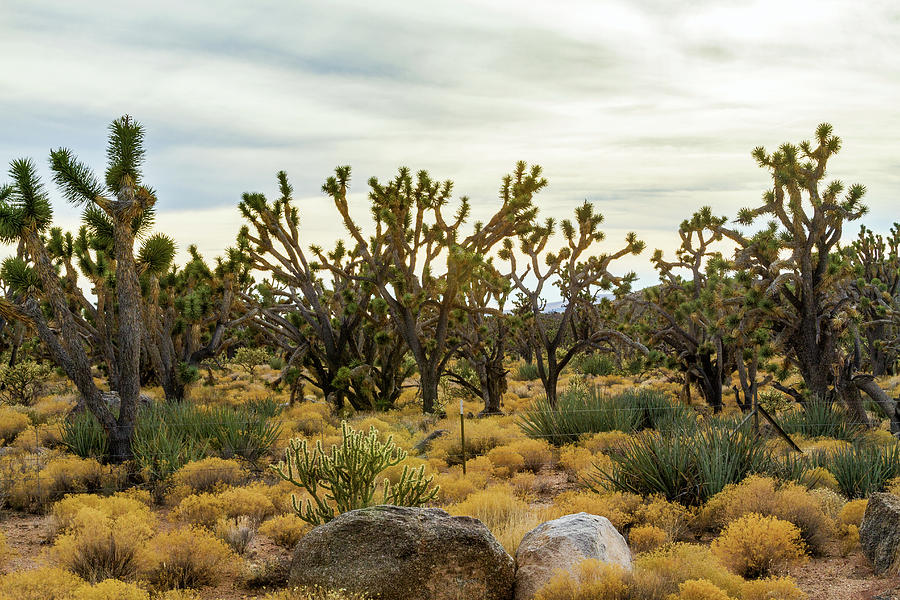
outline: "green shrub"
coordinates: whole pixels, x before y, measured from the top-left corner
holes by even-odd
[[[780,415],[780,423],[785,432],[789,434],[798,434],[808,437],[825,437],[848,441],[856,440],[862,432],[862,426],[853,423],[846,409],[838,405],[825,402],[807,402],[806,404]]]
[[[379,441],[378,431],[372,426],[367,434],[355,430],[342,421],[342,444],[332,446],[330,453],[326,453],[320,439],[311,452],[306,439],[292,440],[285,452],[285,460],[271,467],[282,478],[307,491],[311,497],[302,504],[292,495],[293,508],[298,516],[312,525],[318,525],[333,519],[337,514],[375,504],[376,478],[382,471],[403,461],[407,456],[406,452],[396,447],[391,436],[383,443]],[[403,506],[421,506],[435,497],[439,489],[430,486],[433,476],[424,477],[424,465],[416,469],[404,468],[399,480],[394,484],[384,478],[381,503]]]
[[[255,348],[245,347],[240,347],[235,352],[234,356],[229,362],[233,365],[245,371],[251,375],[255,375],[255,371],[257,366],[268,363],[271,358],[267,349],[259,347]]]
[[[573,366],[575,370],[583,375],[598,376],[603,376],[615,374],[618,370],[612,357],[607,354],[602,354],[596,353],[580,357],[576,362],[575,360]]]
[[[85,410],[70,417],[62,423],[60,441],[69,451],[83,458],[103,459],[107,456],[109,447],[107,434],[94,415],[89,411]]]
[[[770,452],[746,427],[735,431],[723,425],[710,424],[689,434],[664,434],[652,430],[631,439],[625,447],[610,453],[611,467],[599,467],[588,483],[591,488],[606,487],[640,495],[662,494],[668,501],[676,501],[686,505],[699,505],[731,483],[738,483],[750,474],[766,472],[773,468],[774,461]]]
[[[577,442],[583,435],[611,431],[633,432],[648,429],[656,429],[667,432],[694,430],[695,422],[692,409],[672,402],[664,394],[650,389],[630,390],[615,396],[605,396],[599,387],[589,388],[585,385],[577,382],[560,394],[555,409],[544,397],[535,401],[519,421],[519,426],[525,434],[536,439],[542,439],[558,446]]]
[[[522,381],[531,381],[539,378],[539,374],[537,365],[533,363],[526,363],[519,366],[515,375],[515,379]]]
[[[50,373],[50,368],[46,365],[36,363],[32,361],[22,361],[12,366],[6,365],[0,366],[0,401],[10,404],[31,405],[42,392],[45,386],[46,380]]]
[[[889,480],[900,475],[900,445],[894,444],[890,446],[856,445],[829,452],[819,453],[815,458],[816,465],[825,467],[833,474],[843,495],[850,499],[866,498],[873,493],[883,491]]]
[[[239,457],[254,463],[267,454],[278,438],[281,432],[281,425],[275,421],[271,421],[265,414],[251,410],[245,411],[239,411],[229,408],[221,408],[210,412],[210,416],[217,424],[212,442],[219,454],[224,458]]]

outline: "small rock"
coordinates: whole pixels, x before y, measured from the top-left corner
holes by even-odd
[[[888,493],[875,493],[870,496],[859,531],[860,541],[863,553],[869,560],[877,573],[885,572],[895,564],[900,548],[900,498]]]
[[[630,571],[632,567],[632,556],[625,540],[606,517],[581,512],[543,523],[524,536],[515,555],[517,565],[515,589],[515,600],[531,600],[539,589],[548,583],[552,577],[563,569],[575,577],[580,563],[587,559],[595,559],[605,563],[617,564]]]

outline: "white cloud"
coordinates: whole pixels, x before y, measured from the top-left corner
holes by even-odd
[[[310,242],[337,238],[343,232],[318,188],[336,164],[353,164],[356,193],[371,174],[389,178],[401,164],[455,180],[457,192],[471,195],[477,217],[489,211],[502,175],[520,158],[542,164],[551,184],[541,199],[543,213],[563,218],[583,199],[594,200],[605,214],[611,242],[633,228],[654,246],[672,247],[678,222],[705,203],[723,215],[756,201],[768,182],[749,157],[750,148],[807,138],[819,121],[830,120],[844,140],[844,151],[834,162],[833,175],[869,186],[872,226],[884,230],[896,216],[893,207],[900,192],[896,139],[900,118],[894,104],[900,95],[900,11],[893,2],[810,1],[698,2],[641,1],[499,2],[300,2],[13,3],[0,1],[0,162],[25,154],[41,158],[52,146],[67,145],[101,169],[106,122],[125,111],[137,116],[148,128],[147,180],[160,192],[160,228],[176,236],[183,249],[195,239],[206,254],[215,254],[232,242],[239,220],[235,206],[243,190],[273,190],[276,170],[287,169],[304,201]],[[628,261],[647,281],[653,275],[646,257]],[[57,211],[64,224],[76,224],[77,211],[62,207]]]

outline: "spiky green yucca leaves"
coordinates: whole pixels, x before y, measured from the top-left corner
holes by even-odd
[[[0,196],[0,240],[10,243],[18,240],[25,228],[40,232],[44,231],[52,223],[52,209],[45,188],[38,175],[36,166],[31,159],[18,159],[10,162],[9,175],[13,183],[3,187]]]
[[[559,398],[555,408],[544,397],[535,401],[519,421],[519,425],[525,434],[536,439],[541,439],[558,446],[579,441],[583,436],[608,431],[636,432],[645,429],[656,429],[670,436],[695,429],[696,421],[692,410],[684,405],[672,402],[664,394],[648,389],[631,390],[615,396],[604,395],[598,387],[589,388],[583,384],[570,386]]]
[[[354,429],[342,421],[342,443],[335,445],[327,453],[320,440],[312,450],[305,439],[291,441],[285,453],[285,459],[271,468],[287,481],[305,489],[312,498],[301,503],[292,495],[293,507],[298,516],[312,525],[319,525],[333,519],[337,514],[375,505],[376,477],[387,468],[399,464],[408,454],[395,446],[391,435],[382,443],[374,426],[367,434]],[[425,478],[423,466],[416,469],[405,467],[399,481],[395,485],[384,479],[381,503],[405,506],[421,506],[435,497],[438,488],[429,488],[433,476]]]
[[[612,468],[600,468],[587,482],[592,489],[614,489],[644,496],[657,494],[686,505],[699,505],[723,489],[726,485],[739,482],[751,474],[773,471],[776,465],[770,450],[746,427],[734,431],[732,423],[718,423],[712,422],[690,433],[665,434],[651,430],[632,438],[624,448],[610,454]]]
[[[868,444],[857,444],[833,451],[819,453],[813,458],[816,464],[829,470],[835,477],[841,492],[848,498],[866,498],[873,493],[883,491],[888,481],[900,475],[900,444],[894,443],[887,446]]]

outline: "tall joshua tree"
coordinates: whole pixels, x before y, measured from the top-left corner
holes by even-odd
[[[627,293],[636,277],[634,273],[615,275],[609,270],[613,262],[629,254],[639,254],[645,247],[633,232],[626,235],[625,246],[610,254],[591,255],[605,236],[599,228],[604,217],[595,211],[592,204],[586,202],[575,209],[575,222],[566,219],[560,223],[565,245],[555,252],[549,250],[556,226],[553,218],[518,236],[522,263],[513,248],[512,240],[507,240],[499,256],[510,264],[509,277],[529,310],[530,343],[534,353],[539,374],[549,403],[556,405],[558,380],[563,369],[579,353],[591,348],[604,348],[612,341],[634,346],[647,353],[647,348],[607,323],[602,314],[603,292],[613,292],[618,295]],[[565,304],[557,315],[544,314],[545,303],[544,296],[551,285],[557,287]],[[537,280],[533,286],[529,280]]]
[[[854,285],[858,299],[857,304],[860,315],[860,323],[855,338],[864,351],[864,361],[873,376],[895,374],[900,350],[900,224],[895,223],[887,236],[876,234],[866,227],[862,226],[857,238],[846,250],[856,279]]]
[[[392,321],[417,364],[424,412],[434,412],[440,378],[461,344],[457,334],[459,323],[467,312],[490,312],[495,309],[469,305],[463,292],[475,277],[486,272],[480,268],[490,252],[505,239],[529,231],[537,211],[532,202],[534,195],[547,184],[539,167],[519,162],[513,174],[504,177],[500,195],[501,205],[487,222],[477,222],[469,235],[462,233],[470,211],[468,197],[461,197],[458,212],[449,220],[444,213],[452,194],[452,181],[434,181],[427,172],[421,171],[414,177],[408,169],[402,168],[394,179],[385,184],[374,177],[369,182],[374,230],[368,238],[350,213],[347,197],[350,167],[339,167],[322,188],[332,198],[355,246],[349,266],[359,280],[369,282],[379,297],[385,301]],[[335,274],[347,273],[348,266],[339,266],[319,249],[317,258]]]
[[[0,236],[7,241],[18,241],[24,246],[29,262],[13,259],[4,265],[5,275],[14,279],[21,310],[30,318],[52,356],[76,385],[86,405],[95,415],[108,434],[112,458],[120,460],[130,457],[130,441],[135,422],[140,385],[139,376],[141,346],[143,338],[142,300],[138,269],[134,255],[135,221],[152,209],[156,201],[155,194],[141,183],[141,167],[143,160],[143,128],[126,115],[111,124],[107,153],[108,163],[102,184],[88,166],[77,160],[70,150],[63,148],[51,151],[50,162],[55,181],[68,200],[86,208],[86,212],[101,211],[111,226],[112,258],[115,262],[115,291],[117,322],[116,342],[117,390],[121,401],[118,416],[106,404],[91,375],[91,363],[85,339],[91,339],[92,327],[82,315],[81,306],[70,304],[65,285],[53,265],[53,256],[42,233],[48,230],[52,220],[52,210],[48,196],[32,161],[25,159],[13,161],[10,172],[13,183],[7,196],[0,204]],[[47,302],[49,318],[42,310],[38,300]]]
[[[798,145],[786,143],[770,154],[761,146],[753,150],[758,165],[771,173],[772,187],[764,193],[762,205],[739,211],[737,223],[748,226],[761,217],[769,219],[767,226],[755,233],[747,235],[723,222],[710,223],[709,228],[736,243],[735,263],[739,276],[749,281],[749,292],[760,299],[759,308],[772,326],[776,346],[802,375],[810,401],[818,402],[843,401],[859,421],[868,422],[858,391],[863,390],[883,409],[892,422],[892,431],[900,432],[897,404],[884,393],[870,374],[858,372],[859,362],[843,343],[855,318],[852,268],[838,247],[844,226],[862,217],[868,208],[861,202],[866,190],[860,183],[846,188],[841,181],[825,181],[827,163],[841,149],[841,140],[833,134],[832,126],[824,122],[816,128],[814,143],[805,140]],[[796,398],[802,395],[794,389]]]

